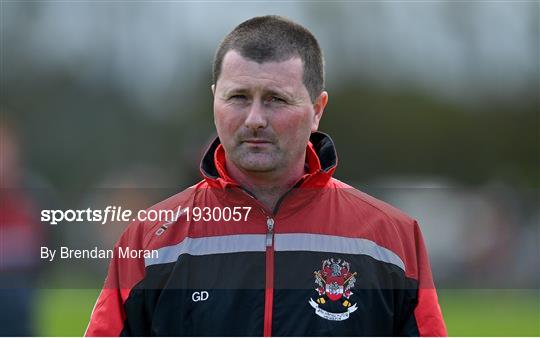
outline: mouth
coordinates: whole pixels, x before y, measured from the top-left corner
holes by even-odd
[[[246,139],[242,141],[242,143],[253,144],[259,145],[264,144],[268,144],[272,143],[271,141],[263,139],[257,139],[253,138],[255,139]]]

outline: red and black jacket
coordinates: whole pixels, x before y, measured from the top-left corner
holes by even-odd
[[[432,279],[428,258],[418,224],[402,212],[331,177],[337,165],[337,156],[331,139],[323,133],[313,133],[307,148],[306,173],[293,189],[283,196],[274,210],[268,211],[248,192],[244,190],[227,175],[224,151],[218,139],[210,146],[200,166],[205,179],[192,187],[156,205],[153,209],[168,210],[189,207],[227,208],[249,206],[253,208],[245,221],[193,221],[181,216],[175,223],[153,222],[138,222],[130,225],[115,246],[136,249],[157,250],[158,256],[144,259],[112,258],[105,285],[94,308],[86,336],[136,335],[186,336],[445,336],[446,332]]]

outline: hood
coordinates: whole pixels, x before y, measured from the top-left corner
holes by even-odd
[[[311,134],[306,150],[306,173],[300,180],[299,186],[304,187],[321,187],[325,186],[332,176],[337,166],[337,155],[333,141],[328,134],[320,132],[316,132]],[[225,161],[225,151],[218,137],[217,136],[206,151],[202,159],[200,166],[200,171],[204,179],[213,187],[219,187],[223,188],[229,185],[240,186],[227,173]]]

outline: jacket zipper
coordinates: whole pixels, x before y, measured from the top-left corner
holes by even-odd
[[[273,216],[269,216],[264,207],[258,202],[253,194],[249,191],[243,188],[239,188],[242,190],[250,197],[257,201],[261,207],[262,212],[267,216],[266,224],[267,229],[266,236],[266,247],[265,282],[265,294],[264,317],[264,323],[263,334],[266,338],[272,336],[273,299],[274,287],[274,238],[275,216],[283,200],[292,190],[300,185],[303,181],[299,181],[279,198],[272,212]]]
[[[272,334],[273,295],[274,287],[274,245],[273,241],[274,231],[274,218],[268,217],[266,222],[267,226],[266,241],[266,264],[265,291],[265,296],[264,319],[264,336],[269,338]]]
[[[272,337],[273,302],[274,288],[274,238],[275,216],[285,196],[302,182],[298,182],[280,197],[275,206],[273,212],[274,217],[268,216],[266,223],[267,227],[266,240],[266,267],[265,290],[265,300],[264,323],[264,337]]]

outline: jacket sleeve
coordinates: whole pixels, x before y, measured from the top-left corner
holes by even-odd
[[[122,258],[120,249],[139,249],[140,237],[130,226],[123,234],[113,250],[113,257],[110,263],[107,276],[103,287],[92,312],[89,323],[84,336],[117,336],[129,334],[126,325],[129,321],[127,317],[124,305],[135,285],[143,279],[144,275],[144,259],[138,258]],[[143,310],[141,307],[141,314]]]
[[[428,257],[422,234],[416,221],[414,227],[414,236],[417,265],[416,266],[418,285],[416,306],[406,321],[402,334],[404,336],[412,336],[416,335],[425,336],[447,336],[447,332],[445,324],[439,304]]]

